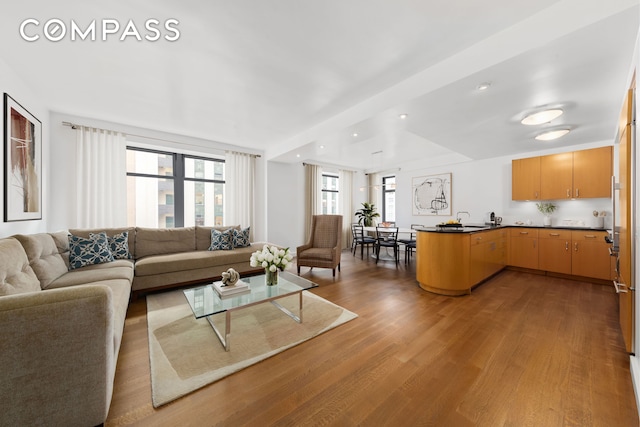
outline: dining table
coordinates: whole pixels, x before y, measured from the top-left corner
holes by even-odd
[[[400,239],[402,234],[407,234],[409,239],[414,238],[415,234],[417,230],[410,228],[402,227],[398,227],[398,239]],[[390,248],[386,247],[384,252],[380,253],[380,257],[379,260],[386,261],[395,261],[395,258],[393,254],[389,253],[389,249]],[[375,238],[375,234],[378,230],[383,232],[384,228],[397,228],[395,227],[385,227],[365,226],[362,231],[372,233]],[[375,250],[371,257],[375,258],[376,256]]]

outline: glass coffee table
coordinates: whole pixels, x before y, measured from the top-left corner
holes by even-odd
[[[184,290],[185,296],[196,318],[206,317],[226,351],[230,349],[229,337],[231,330],[231,312],[265,302],[270,302],[298,323],[302,323],[303,318],[302,291],[313,288],[319,285],[293,274],[284,271],[279,273],[277,285],[267,286],[265,274],[261,275],[242,278],[241,280],[249,285],[249,290],[245,293],[220,297],[212,285]],[[284,297],[299,294],[299,311],[298,316],[279,304],[276,300]],[[212,315],[225,312],[225,330],[223,334],[213,323]]]

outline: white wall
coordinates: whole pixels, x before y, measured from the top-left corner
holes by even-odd
[[[50,177],[49,158],[51,150],[49,132],[49,116],[48,111],[40,101],[37,95],[20,79],[19,75],[0,59],[0,96],[4,97],[4,93],[8,93],[15,101],[19,103],[42,123],[42,171],[40,171],[42,178],[42,220],[38,220],[11,222],[4,222],[4,197],[0,198],[0,215],[3,219],[0,223],[0,237],[5,237],[14,234],[27,234],[48,231],[48,223],[50,215],[49,205],[50,201]],[[5,171],[4,147],[0,151],[0,163],[1,167],[0,188],[4,189]],[[4,134],[1,140],[4,141]]]
[[[269,161],[267,165],[267,218],[268,242],[291,248],[295,253],[296,247],[304,243],[305,226],[304,213],[305,198],[304,183],[304,168],[302,163],[291,164]]]

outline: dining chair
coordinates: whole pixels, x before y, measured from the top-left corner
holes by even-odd
[[[361,248],[361,259],[364,259],[364,247],[367,246],[367,254],[369,257],[369,247],[376,244],[376,239],[372,237],[366,236],[364,234],[364,228],[361,224],[354,223],[352,226],[352,238],[353,236],[352,245],[352,250],[354,257],[359,244]]]
[[[394,251],[394,258],[396,265],[399,263],[399,259],[398,255],[399,249],[397,237],[398,235],[398,227],[384,227],[376,226],[376,242],[375,246],[376,250],[376,265],[380,258],[380,249],[383,247],[387,249],[392,247]]]
[[[410,234],[410,237],[407,239],[398,239],[399,243],[404,245],[405,251],[405,264],[409,262],[414,250],[416,249],[416,233],[415,231]],[[423,227],[423,224],[411,224],[411,229],[414,230],[419,227]]]

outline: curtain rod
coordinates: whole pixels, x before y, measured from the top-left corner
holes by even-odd
[[[317,166],[330,168],[357,173],[360,171],[352,169],[351,169],[336,165],[324,164],[313,163],[303,162],[302,165],[305,166],[309,165],[312,166]]]
[[[197,145],[173,140],[166,139],[135,134],[117,131],[127,136],[131,136],[133,137],[159,141],[166,142],[195,147],[202,148],[202,147]],[[99,127],[93,126],[89,126],[81,125],[65,121],[61,121],[64,126],[68,126],[75,130],[79,127],[87,127],[97,129],[103,131],[115,132],[113,130],[105,129]],[[254,156],[260,159],[261,155],[259,154],[241,152],[237,150],[228,149],[220,149],[226,151],[236,152],[240,154],[245,154]]]

